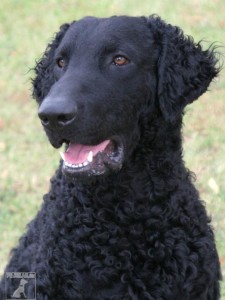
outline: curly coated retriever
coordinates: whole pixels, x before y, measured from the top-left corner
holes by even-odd
[[[220,267],[214,240],[214,236],[204,205],[200,200],[198,192],[193,185],[191,173],[185,168],[182,155],[182,120],[184,108],[206,91],[211,81],[219,72],[214,49],[203,50],[200,43],[194,43],[193,39],[184,35],[178,27],[167,24],[158,17],[133,17],[121,16],[101,19],[89,17],[62,26],[38,63],[35,69],[36,75],[33,81],[33,94],[39,104],[39,116],[51,144],[56,148],[66,145],[59,168],[51,181],[51,187],[37,216],[28,226],[27,232],[20,240],[19,246],[14,250],[2,281],[2,290],[6,295],[13,295],[20,279],[8,278],[9,272],[25,272],[36,273],[36,300],[129,300],[165,300],[219,300]],[[25,287],[27,298],[32,297],[35,283],[24,277],[28,282]]]

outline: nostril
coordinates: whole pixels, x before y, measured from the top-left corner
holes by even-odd
[[[48,117],[39,113],[39,117],[41,121],[41,123],[45,126],[47,126],[49,124],[49,120]]]
[[[61,114],[57,116],[57,122],[62,125],[65,125],[73,121],[75,117],[75,113],[70,113],[72,114]]]
[[[68,121],[69,120],[67,116],[65,115],[60,115],[58,116],[57,117],[57,122],[62,125],[66,124]]]

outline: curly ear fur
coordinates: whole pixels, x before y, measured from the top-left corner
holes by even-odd
[[[54,64],[53,62],[55,51],[59,45],[66,32],[70,26],[70,24],[62,24],[64,25],[60,26],[60,30],[55,36],[53,40],[47,47],[42,57],[37,63],[35,68],[34,69],[36,76],[32,81],[33,85],[33,97],[38,101],[36,102],[41,102],[48,93],[51,87],[55,80],[53,76],[53,70]]]
[[[186,105],[191,103],[206,91],[211,81],[219,72],[219,68],[216,67],[217,61],[215,57],[215,48],[212,47],[207,50],[203,50],[200,43],[195,44],[192,37],[185,36],[180,28],[167,24],[158,17],[153,16],[148,19],[148,25],[155,35],[156,43],[160,45],[160,55],[158,63],[158,96],[160,109],[164,117],[168,121],[173,121],[182,114],[183,109]]]

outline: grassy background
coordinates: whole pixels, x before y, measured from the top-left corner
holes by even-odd
[[[38,120],[36,105],[30,96],[31,90],[30,79],[35,60],[40,57],[48,42],[61,24],[87,15],[108,16],[116,14],[145,15],[156,13],[169,22],[183,28],[186,33],[194,36],[195,40],[203,39],[209,42],[217,41],[224,44],[225,20],[225,0],[181,0],[175,4],[169,0],[138,1],[134,0],[87,1],[79,0],[41,0],[37,1],[15,0],[1,0],[0,5],[0,148],[0,271],[1,274],[8,258],[10,248],[16,244],[28,221],[32,219],[41,204],[42,195],[48,190],[49,180],[57,165],[59,157],[57,152],[49,145]],[[225,116],[225,80],[223,71],[219,79],[211,85],[211,91],[202,96],[200,100],[189,106],[185,117],[184,138],[185,158],[187,162],[187,166],[196,173],[198,179],[196,183],[207,206],[208,212],[212,217],[216,235],[223,275],[225,275],[225,174],[225,128],[224,124]],[[225,287],[223,282],[221,299],[225,299]]]

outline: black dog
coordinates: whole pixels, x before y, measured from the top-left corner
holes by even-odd
[[[193,184],[190,172],[185,168],[182,158],[181,129],[184,108],[206,91],[211,81],[219,73],[214,49],[203,50],[200,44],[195,44],[192,38],[184,36],[179,28],[169,25],[156,16],[135,18],[122,16],[100,19],[89,17],[62,27],[35,68],[36,76],[33,81],[34,95],[39,105],[39,116],[52,145],[58,149],[64,142],[67,147],[59,168],[51,183],[51,190],[44,198],[43,206],[14,251],[10,262],[6,268],[6,272],[37,272],[37,300],[55,299],[114,300],[138,299],[173,300],[219,300],[220,268],[212,230],[205,209]],[[16,287],[4,277],[2,287],[6,286],[7,293],[12,294]],[[32,285],[27,289],[27,295],[32,292]]]

